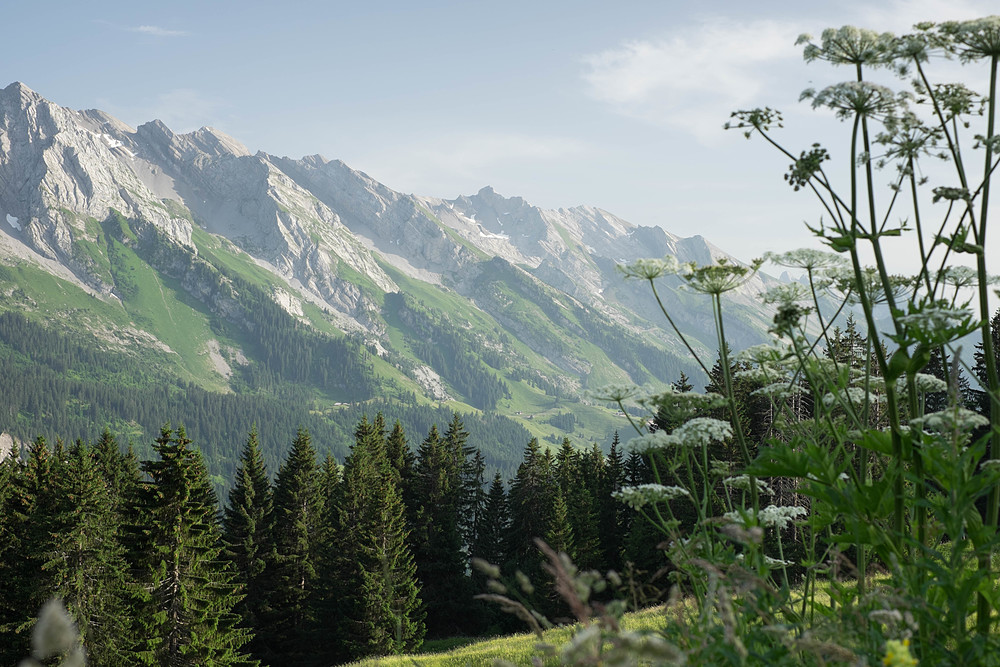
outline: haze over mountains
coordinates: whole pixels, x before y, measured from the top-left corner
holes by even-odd
[[[527,416],[573,413],[598,440],[610,422],[591,414],[585,391],[613,381],[666,383],[697,370],[659,315],[647,285],[623,280],[615,265],[639,258],[669,255],[704,264],[725,253],[700,236],[681,239],[658,227],[637,226],[595,207],[542,210],[518,197],[505,197],[490,188],[452,200],[400,193],[341,162],[316,155],[295,159],[251,151],[237,140],[209,127],[179,135],[156,119],[133,129],[100,110],[73,111],[48,101],[20,82],[0,90],[0,261],[7,269],[0,277],[0,310],[25,312],[33,319],[92,339],[95,345],[141,357],[144,350],[157,351],[186,380],[220,393],[245,389],[247,369],[272,365],[274,353],[262,341],[259,300],[264,294],[298,326],[325,338],[355,340],[372,377],[366,396],[348,381],[317,387],[320,400],[349,402],[380,395],[412,393],[418,401],[454,401],[457,408],[497,411],[543,435]],[[771,318],[756,301],[764,276],[732,294],[726,332],[735,348],[761,341]],[[715,341],[707,299],[665,280],[662,298],[674,308],[678,324],[713,358]],[[42,273],[58,278],[58,290],[38,287]],[[288,376],[287,381],[316,385],[313,378]],[[479,391],[495,381],[496,391]]]

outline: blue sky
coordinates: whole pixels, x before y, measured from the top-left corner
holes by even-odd
[[[155,3],[96,0],[92,2],[15,3],[4,8],[4,36],[0,44],[0,87],[18,79],[50,100],[72,108],[101,108],[133,126],[158,117],[177,132],[213,125],[254,149],[294,157],[315,153],[342,160],[400,191],[451,198],[488,186],[546,208],[598,205],[636,224],[657,224],[680,236],[701,234],[741,259],[813,243],[802,222],[817,222],[820,210],[806,194],[793,192],[781,181],[788,162],[760,143],[720,129],[732,109],[769,105],[785,111],[788,141],[797,151],[818,139],[835,148],[848,129],[797,101],[801,90],[849,76],[821,64],[804,65],[796,35],[846,24],[903,32],[915,21],[971,18],[991,13],[991,3],[971,0],[898,2],[601,2],[582,1],[430,2],[178,1]]]

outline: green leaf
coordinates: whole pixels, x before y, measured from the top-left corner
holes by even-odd
[[[892,356],[889,361],[885,379],[887,384],[891,383],[906,373],[910,366],[911,360],[907,352],[904,348],[899,348]]]
[[[883,454],[890,455],[893,453],[892,439],[890,431],[867,430],[863,432],[861,438],[856,440],[856,444],[867,449]]]

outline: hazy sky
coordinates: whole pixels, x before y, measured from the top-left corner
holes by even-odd
[[[798,102],[800,90],[849,78],[850,72],[802,62],[796,36],[846,24],[901,32],[917,21],[973,18],[995,12],[995,3],[965,0],[898,2],[642,2],[576,1],[346,2],[174,0],[160,3],[96,0],[89,2],[7,3],[0,49],[0,87],[18,79],[55,103],[74,108],[100,108],[135,126],[157,117],[179,132],[213,125],[256,150],[294,157],[315,153],[341,159],[399,191],[451,198],[491,185],[504,196],[519,195],[544,208],[598,205],[636,224],[659,225],[680,236],[701,234],[741,259],[813,243],[802,222],[816,222],[821,212],[807,193],[793,193],[781,178],[789,162],[761,143],[721,129],[732,109],[769,105],[785,111],[788,141],[796,152],[820,138],[835,151],[850,129]]]

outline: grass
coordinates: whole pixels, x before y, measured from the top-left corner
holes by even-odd
[[[394,666],[421,667],[493,667],[496,660],[504,660],[517,665],[529,665],[533,657],[544,655],[538,648],[540,641],[534,633],[522,633],[513,635],[482,639],[468,638],[453,638],[426,643],[423,651],[416,654],[370,658],[352,663],[350,667],[390,667]],[[656,629],[661,626],[663,606],[658,606],[625,615],[621,622],[624,629],[634,631]],[[572,627],[562,627],[544,632],[543,643],[558,646],[569,640],[572,634]],[[558,656],[550,656],[542,660],[545,665],[560,665]]]

